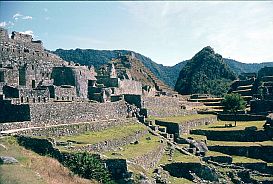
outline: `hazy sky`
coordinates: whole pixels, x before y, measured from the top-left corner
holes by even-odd
[[[173,65],[181,61],[192,58],[194,54],[206,46],[210,45],[218,53],[227,58],[231,58],[243,62],[264,62],[273,61],[273,1],[251,2],[244,1],[240,2],[192,2],[188,1],[180,2],[6,2],[0,1],[0,26],[8,29],[10,34],[12,30],[34,34],[35,39],[41,39],[47,49],[54,50],[58,48],[71,49],[69,48],[114,49],[126,49],[135,51],[149,57],[154,61],[166,65]]]

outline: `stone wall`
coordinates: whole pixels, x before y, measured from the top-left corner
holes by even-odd
[[[258,115],[246,114],[237,114],[236,116],[232,114],[220,114],[218,115],[218,119],[219,119],[223,121],[236,121],[234,120],[239,121],[262,121],[266,119],[266,117],[262,115]]]
[[[127,115],[127,107],[124,101],[116,101],[118,102],[104,103],[78,102],[63,102],[41,103],[37,103],[22,105],[4,105],[2,102],[0,105],[4,110],[0,117],[0,122],[4,122],[25,121],[30,120],[32,125],[39,126],[43,124],[47,125],[60,124],[68,124],[78,122],[88,122],[94,120],[125,118]],[[0,123],[0,127],[2,126]],[[10,113],[13,112],[14,114]]]
[[[72,101],[76,100],[77,96],[76,94],[76,90],[74,86],[54,86],[54,98],[57,100],[68,101]]]
[[[142,107],[146,109],[147,109],[148,115],[148,116],[163,117],[179,115],[181,115],[195,114],[198,112],[194,111],[189,111],[184,109],[183,105],[179,102],[179,98],[173,97],[169,97],[165,96],[163,97],[143,97],[142,100]]]
[[[91,120],[106,119],[121,118],[125,118],[127,114],[127,107],[124,101],[117,101],[119,102],[103,103],[77,102],[78,103],[65,102],[61,102],[41,104],[30,104],[31,121],[36,122],[52,122],[52,121],[64,123],[91,121]]]
[[[35,136],[52,137],[56,137],[74,135],[78,135],[84,133],[88,131],[99,131],[118,126],[122,125],[125,126],[134,123],[136,123],[136,119],[131,118],[128,118],[124,119],[115,119],[103,120],[88,122],[78,123],[66,125],[58,125],[49,127],[35,128],[23,130],[17,133],[17,135],[28,135]]]
[[[199,177],[206,180],[213,181],[217,183],[218,181],[218,177],[215,171],[207,166],[200,163],[181,163],[177,162],[177,163],[166,164],[166,165],[162,167],[169,172],[171,176],[176,176],[174,177],[182,178],[180,177],[186,178],[192,181],[193,181],[194,177],[191,175],[190,171],[193,172]]]
[[[200,135],[205,135],[209,140],[222,141],[231,141],[254,142],[270,140],[270,139],[272,136],[271,134],[267,132],[262,130],[256,131],[248,130],[250,131],[244,130],[225,131],[224,131],[202,130],[198,129],[194,130],[191,130],[190,133]]]
[[[177,137],[182,134],[188,134],[192,128],[203,125],[207,125],[212,123],[217,120],[216,116],[213,116],[213,115],[209,117],[196,119],[183,122],[180,123],[168,122],[163,121],[159,120],[155,120],[155,123],[158,125],[167,127],[167,133],[174,134],[176,138]]]
[[[149,152],[135,158],[129,160],[131,161],[139,165],[140,165],[146,169],[153,168],[155,167],[160,160],[163,155],[165,150],[164,150],[166,145],[163,143],[162,143],[155,149]]]
[[[141,95],[142,93],[142,86],[141,82],[131,80],[123,79],[125,80],[120,80],[118,81],[119,85],[118,83],[120,90],[120,94],[126,94]]]
[[[272,158],[273,152],[273,146],[233,146],[222,146],[216,145],[218,146],[208,146],[208,149],[212,151],[215,151],[231,155],[235,155],[248,157],[257,159],[261,159],[267,162],[273,162],[273,156]]]
[[[142,130],[137,130],[133,135],[129,135],[120,139],[116,139],[114,138],[110,140],[104,140],[104,141],[93,144],[91,144],[84,146],[70,147],[69,149],[71,150],[78,151],[82,151],[99,152],[108,151],[113,149],[117,149],[119,147],[124,146],[128,144],[132,143],[139,140],[141,137],[148,133],[148,131],[146,130],[140,131]]]
[[[4,80],[1,81],[5,83],[3,84],[9,84],[9,85],[14,87],[19,85],[19,71],[15,68],[1,68],[0,66],[0,73],[2,73],[3,77]]]

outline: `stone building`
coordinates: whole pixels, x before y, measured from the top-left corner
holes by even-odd
[[[53,109],[65,106],[73,106],[69,103],[82,103],[74,106],[85,106],[87,108],[91,108],[93,102],[108,102],[125,101],[135,104],[141,104],[141,96],[155,96],[157,92],[154,86],[148,86],[137,80],[132,76],[130,68],[132,64],[126,56],[120,56],[122,62],[117,64],[114,60],[108,64],[103,66],[96,72],[93,66],[80,66],[72,62],[65,61],[56,55],[44,49],[42,41],[38,40],[33,40],[32,36],[13,31],[10,38],[6,29],[0,28],[0,107],[2,111],[0,118],[0,122],[25,121],[32,121],[33,117],[40,116],[34,113],[39,111],[34,108],[44,109],[47,112],[53,113],[52,117],[56,115]],[[84,117],[85,115],[78,113],[80,115],[74,115],[72,119],[76,117]],[[120,107],[113,105],[117,109],[112,112],[118,112]],[[44,107],[50,107],[50,110]],[[132,55],[130,58],[133,59]]]

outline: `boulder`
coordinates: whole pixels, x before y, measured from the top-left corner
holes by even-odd
[[[19,162],[13,157],[5,156],[0,156],[0,162],[4,164],[14,164]]]

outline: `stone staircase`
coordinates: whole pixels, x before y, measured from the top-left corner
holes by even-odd
[[[174,134],[171,134],[167,133],[167,127],[163,126],[156,125],[155,122],[156,121],[153,121],[149,120],[151,121],[146,121],[143,123],[147,126],[156,133],[157,133],[165,138],[169,141],[174,142]]]
[[[251,100],[255,90],[255,86],[256,78],[250,78],[252,79],[242,80],[237,80],[231,85],[231,89],[230,89],[229,93],[237,93],[241,95],[247,103],[248,105],[250,101]]]
[[[217,112],[221,112],[223,111],[223,107],[221,103],[221,101],[224,99],[222,98],[213,97],[209,95],[192,95],[188,101],[193,102],[199,102],[204,104],[207,108],[205,110],[207,112],[212,112],[210,113]],[[203,111],[203,110],[199,110],[202,111]]]

